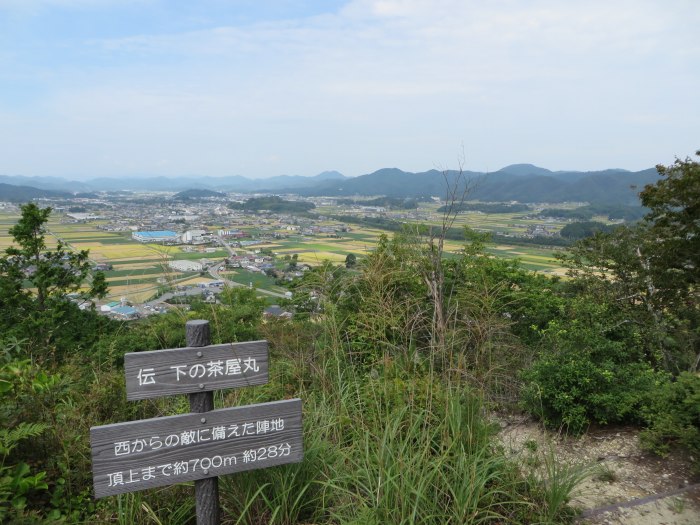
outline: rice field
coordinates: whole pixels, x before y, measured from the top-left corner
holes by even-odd
[[[110,298],[126,297],[137,302],[149,299],[162,283],[186,279],[188,283],[209,278],[172,270],[166,264],[171,260],[220,260],[228,256],[228,252],[220,248],[209,254],[203,251],[185,252],[180,247],[138,243],[132,240],[130,234],[109,232],[98,229],[99,223],[62,223],[58,214],[48,223],[47,247],[54,248],[59,239],[73,250],[88,250],[90,259],[95,263],[109,263],[113,267],[106,275],[110,289]],[[362,228],[351,224],[351,231],[340,233],[338,237],[322,234],[310,236],[295,234],[249,246],[248,251],[263,250],[272,252],[279,257],[296,254],[298,262],[316,266],[327,260],[335,264],[342,264],[350,253],[362,257],[373,250],[380,235],[390,233],[374,228]],[[559,275],[564,274],[551,249],[503,244],[488,246],[488,253],[498,257],[518,258],[524,267],[536,271]],[[521,214],[503,214],[463,213],[456,218],[455,226],[466,225],[476,230],[503,233],[523,232],[530,226],[542,221],[523,218]],[[258,287],[275,291],[285,291],[275,285],[273,280],[262,274],[241,270],[229,274],[231,279],[245,285],[251,282]],[[4,250],[13,243],[8,231],[20,216],[0,212],[0,250]],[[275,232],[287,235],[288,231],[274,224],[261,227],[240,226],[252,232],[257,231],[270,235]],[[429,224],[440,226],[440,214],[436,212],[437,205],[430,204],[418,210],[430,215]],[[463,244],[449,239],[445,244],[445,252],[457,255]],[[333,221],[326,221],[324,225],[332,225]]]

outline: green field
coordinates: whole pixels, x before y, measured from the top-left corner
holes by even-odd
[[[155,289],[162,278],[173,279],[184,278],[188,275],[167,268],[168,260],[221,260],[229,256],[228,250],[219,249],[211,253],[182,251],[181,247],[144,244],[133,241],[128,233],[110,233],[97,228],[103,222],[71,224],[61,222],[62,216],[51,216],[48,228],[47,244],[52,248],[59,239],[75,250],[89,250],[93,262],[111,263],[114,268],[105,273],[111,288],[120,295],[135,296]],[[285,238],[278,238],[235,251],[242,253],[263,249],[273,251],[280,261],[286,255],[297,254],[299,263],[318,265],[327,259],[336,264],[342,264],[349,253],[362,257],[373,250],[380,235],[392,233],[373,228],[366,228],[351,224],[351,231],[338,233],[337,238],[324,233],[312,236],[293,234]],[[524,233],[530,225],[543,224],[541,220],[525,218],[524,213],[504,214],[489,214],[468,212],[457,216],[454,227],[466,226],[476,230],[503,234]],[[501,244],[488,246],[487,252],[494,256],[519,259],[525,268],[546,273],[564,274],[555,257],[553,248]],[[230,274],[229,278],[246,286],[252,281],[255,287],[275,291],[285,291],[274,284],[274,280],[262,274],[240,270]],[[0,250],[10,246],[12,240],[7,231],[17,220],[18,214],[0,214]],[[437,203],[421,204],[420,212],[424,224],[439,226],[443,217],[437,211]],[[274,232],[289,234],[282,225],[272,223],[264,227],[239,226],[253,233],[269,235]],[[446,254],[458,254],[463,245],[458,241],[449,240],[445,244]],[[405,221],[400,212],[389,212],[386,217]],[[546,223],[553,232],[565,223]],[[328,208],[327,213],[338,214],[340,210]],[[334,223],[327,220],[324,225]]]
[[[275,284],[275,280],[262,273],[246,271],[246,270],[225,271],[222,275],[228,279],[237,283],[247,286],[251,283],[256,288],[268,290],[279,293],[283,293],[287,290]]]

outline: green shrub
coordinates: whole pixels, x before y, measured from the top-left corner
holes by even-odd
[[[523,403],[526,409],[550,427],[562,427],[573,433],[583,432],[590,423],[604,424],[617,423],[643,423],[642,412],[650,406],[652,393],[667,381],[667,376],[654,370],[640,350],[639,335],[633,325],[619,322],[611,310],[602,305],[586,304],[582,301],[574,305],[574,319],[567,322],[553,321],[543,332],[543,348],[538,359],[522,374],[525,384],[523,391]]]
[[[47,489],[46,472],[42,471],[33,473],[34,465],[30,468],[31,459],[22,454],[21,447],[25,446],[31,448],[33,439],[42,435],[49,428],[46,424],[34,421],[26,421],[36,409],[31,401],[35,396],[39,396],[53,385],[58,379],[38,370],[29,360],[17,358],[22,352],[23,342],[12,339],[0,342],[0,419],[3,423],[0,433],[0,523],[9,518],[18,519],[23,516],[28,502],[28,497]]]
[[[667,455],[674,443],[686,449],[692,455],[694,471],[700,472],[700,375],[685,372],[679,375],[675,382],[666,383],[654,398],[653,403],[647,417],[649,428],[642,432],[640,438],[643,447],[661,455]]]
[[[27,504],[27,495],[33,491],[45,490],[49,488],[44,479],[47,473],[43,472],[32,474],[29,465],[23,461],[13,465],[6,465],[6,461],[11,453],[21,441],[41,434],[46,429],[45,425],[33,423],[21,423],[12,429],[0,429],[0,521],[23,511]]]

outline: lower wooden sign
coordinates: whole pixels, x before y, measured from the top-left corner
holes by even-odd
[[[300,399],[287,400],[216,410],[199,414],[188,414],[91,427],[94,493],[96,498],[249,470],[289,463],[300,462],[303,458],[302,413]]]

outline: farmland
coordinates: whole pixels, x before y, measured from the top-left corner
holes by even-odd
[[[222,248],[171,246],[135,242],[128,231],[107,231],[108,220],[102,219],[85,222],[71,221],[64,213],[52,213],[48,227],[47,244],[53,248],[59,239],[72,250],[88,250],[92,262],[112,265],[105,273],[110,289],[109,300],[124,297],[134,302],[142,302],[154,296],[164,286],[208,279],[208,274],[175,271],[167,265],[169,261],[178,260],[200,261],[205,266],[223,261],[230,253]],[[361,257],[372,251],[384,230],[353,224],[343,224],[337,220],[323,219],[314,221],[307,219],[298,226],[289,227],[290,220],[283,221],[279,217],[251,214],[208,228],[236,227],[246,235],[246,246],[234,249],[240,254],[261,252],[275,256],[276,268],[282,268],[287,257],[295,256],[296,263],[316,266],[327,260],[342,265],[349,253]],[[467,212],[456,216],[454,227],[468,226],[473,229],[503,235],[522,235],[536,227],[542,227],[553,235],[565,224],[552,221],[543,224],[542,219],[518,213],[494,214]],[[518,258],[526,269],[554,274],[564,273],[553,255],[556,248],[502,243],[488,245],[487,252],[492,256]],[[397,221],[439,227],[442,219],[437,203],[422,203],[416,211],[388,211],[382,216]],[[237,283],[281,293],[285,291],[275,284],[275,280],[260,272],[251,272],[241,267],[221,275]],[[19,214],[5,211],[0,216],[0,250],[12,245],[8,230],[18,218]],[[463,243],[450,239],[444,244],[447,255],[459,253]],[[327,206],[316,211],[336,217],[347,210],[335,206]]]

